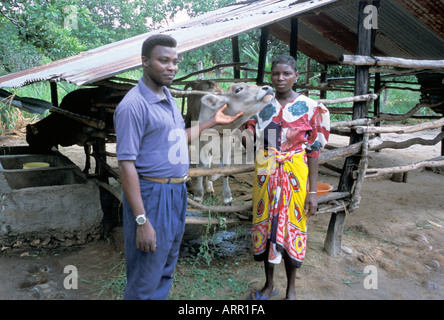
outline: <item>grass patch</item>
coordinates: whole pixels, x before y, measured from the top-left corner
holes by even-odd
[[[123,299],[124,292],[126,284],[126,266],[124,254],[121,251],[116,258],[116,263],[111,267],[107,273],[97,279],[91,280],[91,281],[84,279],[80,278],[80,281],[87,284],[91,286],[93,288],[86,293],[97,293],[97,298],[101,298],[105,294],[112,297],[114,299],[120,300]]]
[[[228,264],[216,263],[210,266],[198,263],[196,259],[183,258],[178,261],[173,277],[173,281],[169,297],[170,300],[186,300],[219,299],[229,300],[230,299],[237,299],[246,295],[250,284],[240,274],[240,268],[237,268],[238,262]],[[88,293],[97,293],[96,298],[102,298],[107,295],[117,300],[122,300],[126,284],[126,271],[125,260],[122,253],[114,266],[110,268],[109,272],[92,281],[81,279],[79,280],[89,285],[93,288]]]
[[[230,265],[221,263],[210,266],[197,264],[194,260],[184,259],[178,262],[174,276],[172,287],[169,298],[173,300],[179,300],[183,299],[192,300],[214,299],[223,300],[238,299],[245,296],[249,288],[249,282],[245,280],[239,273],[236,262]]]

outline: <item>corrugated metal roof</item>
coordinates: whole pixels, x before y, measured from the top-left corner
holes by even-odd
[[[325,5],[336,2],[337,0],[266,0],[249,3],[233,5],[210,12],[173,26],[117,42],[39,67],[0,77],[0,87],[19,87],[36,81],[59,81],[64,80],[79,85],[87,84],[137,68],[141,66],[140,54],[142,43],[149,35],[157,33],[169,34],[178,40],[177,53],[184,53],[249,31]]]
[[[225,7],[188,20],[173,26],[117,42],[39,67],[0,77],[0,87],[19,87],[35,81],[59,81],[63,80],[80,85],[87,84],[116,75],[141,66],[140,53],[142,43],[150,34],[161,33],[170,34],[178,40],[177,52],[184,53],[265,26],[269,26],[271,34],[286,42],[290,42],[290,18],[298,16],[298,50],[321,63],[335,64],[341,55],[355,53],[357,35],[356,37],[359,0],[263,0]],[[420,59],[444,59],[444,0],[381,0],[378,12],[378,27],[375,46],[375,55]]]
[[[387,56],[415,59],[444,59],[444,0],[381,0],[378,12],[378,26],[375,43],[374,55]],[[298,50],[322,63],[330,64],[337,62],[337,58],[343,54],[354,54],[356,49],[358,15],[359,1],[342,0],[334,4],[313,10],[307,14],[302,14],[299,18],[299,31]],[[288,21],[280,21],[277,26],[273,26],[271,34],[277,37],[282,37],[282,33],[290,33],[290,25]]]

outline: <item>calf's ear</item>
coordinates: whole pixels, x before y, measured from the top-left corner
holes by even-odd
[[[201,100],[203,104],[207,106],[212,109],[218,109],[222,107],[222,106],[226,104],[225,100],[226,100],[223,96],[219,95],[207,94],[208,95],[204,95]]]

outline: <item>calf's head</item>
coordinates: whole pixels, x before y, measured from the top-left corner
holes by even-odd
[[[239,127],[244,123],[252,116],[257,113],[270,102],[274,94],[273,89],[269,86],[260,86],[242,83],[230,85],[226,93],[220,94],[208,94],[202,97],[202,106],[199,117],[199,123],[207,120],[214,116],[215,112],[226,104],[229,106],[223,112],[228,115],[235,115],[241,112],[245,114],[232,123],[227,125],[221,125],[214,127],[217,129],[226,129],[224,128],[234,129]]]

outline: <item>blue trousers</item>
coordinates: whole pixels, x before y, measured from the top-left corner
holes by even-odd
[[[134,215],[125,196],[123,203],[123,217],[126,267],[127,271],[127,283],[123,299],[132,300],[166,300],[172,283],[172,277],[178,258],[180,245],[184,234],[187,202],[187,192],[185,183],[175,184],[166,184],[140,179],[141,193],[148,219],[153,226],[156,232],[157,247],[154,253],[144,252],[136,248],[136,225]]]

